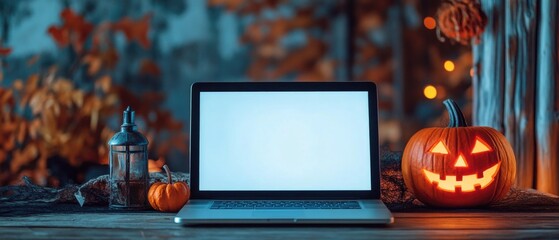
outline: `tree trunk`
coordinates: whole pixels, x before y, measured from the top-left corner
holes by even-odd
[[[558,153],[559,149],[558,140],[559,130],[555,111],[557,111],[557,70],[558,66],[557,51],[557,27],[556,23],[557,5],[556,1],[535,1],[515,0],[507,1],[495,0],[487,1],[480,1],[483,9],[488,17],[488,23],[480,44],[473,47],[475,72],[474,79],[474,114],[473,121],[475,125],[491,126],[503,132],[513,146],[517,160],[516,186],[534,188],[547,192],[559,194]]]

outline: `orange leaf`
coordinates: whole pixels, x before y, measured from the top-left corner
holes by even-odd
[[[303,72],[297,77],[297,81],[329,81],[333,80],[334,68],[334,61],[330,60],[322,60],[319,62],[312,68],[305,72]]]
[[[257,46],[257,52],[261,57],[266,58],[272,58],[276,59],[284,57],[286,53],[284,49],[278,44],[263,44],[259,46]]]
[[[36,145],[32,143],[30,143],[26,145],[26,147],[22,150],[18,150],[14,152],[11,163],[10,168],[10,170],[14,173],[18,172],[20,170],[26,165],[30,163],[35,160],[35,159],[38,155],[39,151]]]
[[[91,77],[96,74],[104,67],[110,69],[114,68],[118,61],[119,55],[115,48],[110,47],[108,50],[100,52],[96,50],[94,50],[87,54],[83,59],[83,63],[88,65],[88,73]]]
[[[0,105],[2,106],[6,105],[10,105],[14,104],[13,92],[14,91],[10,89],[2,92],[0,92]]]
[[[90,127],[91,131],[93,131],[97,128],[99,120],[99,110],[94,110],[91,114]]]
[[[60,47],[62,47],[67,46],[70,42],[70,34],[69,30],[63,27],[62,27],[53,26],[49,27],[47,31],[52,37],[59,46]]]
[[[27,130],[27,123],[24,121],[22,121],[19,126],[17,138],[17,142],[20,144],[22,144],[24,142]]]
[[[84,93],[83,91],[78,89],[79,90],[74,90],[71,97],[74,104],[79,108],[81,108],[83,105],[84,97]]]
[[[39,78],[38,74],[34,74],[30,76],[29,76],[27,80],[26,81],[26,91],[29,92],[36,90],[38,88]]]
[[[247,43],[251,42],[252,43],[256,43],[261,42],[264,38],[263,26],[260,25],[262,24],[254,23],[246,27],[246,29],[243,35],[241,36],[240,41],[243,43]]]
[[[161,71],[158,65],[153,61],[149,59],[144,59],[141,61],[140,68],[140,74],[144,75],[159,76],[161,73]]]
[[[15,134],[14,136],[13,134],[9,136],[7,140],[5,138],[4,146],[4,150],[10,151],[14,149],[16,145],[16,143]]]
[[[89,35],[93,29],[93,25],[85,20],[83,17],[73,12],[70,8],[66,8],[61,12],[61,16],[64,21],[64,25],[72,31],[75,35],[72,40],[77,41],[77,44],[83,45]]]
[[[15,122],[6,122],[1,125],[0,126],[0,130],[4,132],[6,132],[10,134],[14,132],[17,128],[17,126]],[[7,146],[7,142],[11,142],[9,141],[3,141],[1,142],[5,145],[3,146]]]
[[[15,90],[19,91],[23,90],[24,86],[24,84],[22,80],[20,79],[18,79],[13,82],[13,86]]]
[[[105,66],[110,69],[114,68],[116,65],[118,61],[119,57],[117,50],[115,48],[111,48],[101,54],[101,58],[103,61],[104,66]]]
[[[248,69],[247,75],[252,79],[257,80],[263,80],[266,73],[266,68],[269,63],[270,62],[266,59],[262,58],[257,58],[253,60]]]
[[[150,41],[148,37],[149,28],[150,26],[151,14],[147,14],[141,19],[137,21],[133,21],[131,18],[126,17],[117,22],[113,24],[113,29],[118,31],[122,31],[126,37],[128,41],[137,41],[142,47],[146,49],[150,47]]]
[[[363,73],[358,79],[363,80],[371,80],[377,82],[382,82],[383,80],[392,79],[393,67],[392,61],[387,61],[385,62],[380,64],[376,66],[367,68]]]
[[[101,89],[104,93],[108,93],[110,90],[112,83],[112,78],[108,75],[106,75],[96,80],[95,84],[95,88],[97,89]]]
[[[73,12],[70,8],[67,8],[62,11],[60,15],[63,21],[63,26],[52,26],[48,28],[48,32],[53,38],[57,44],[61,47],[67,46],[68,44],[72,44],[76,52],[80,52],[83,50],[83,46],[89,35],[93,30],[93,25],[85,20],[83,17]]]
[[[308,28],[314,25],[320,24],[324,24],[324,20],[320,18],[318,22],[317,19],[313,17],[314,9],[312,8],[304,8],[299,10],[298,10],[295,17],[291,20],[290,24],[291,28]]]
[[[318,40],[309,37],[307,45],[298,50],[291,53],[279,63],[277,68],[271,73],[269,77],[273,79],[279,78],[285,75],[299,70],[303,70],[307,66],[313,64],[320,60],[326,49],[326,47],[324,43]]]
[[[39,132],[40,128],[41,130],[41,125],[42,125],[40,120],[38,119],[36,119],[32,121],[29,126],[29,134],[32,139],[37,139]]]
[[[7,153],[4,151],[0,150],[0,164],[1,164],[5,161],[7,157]]]
[[[97,56],[89,54],[90,55],[86,55],[83,59],[83,63],[88,65],[88,75],[92,76],[99,72],[100,68],[101,70],[102,63],[102,59]]]
[[[289,30],[291,29],[289,20],[283,19],[280,18],[270,23],[269,27],[270,31],[267,37],[267,40],[273,42],[279,41],[279,39],[286,35]]]
[[[9,55],[12,51],[12,49],[10,48],[4,48],[0,47],[0,56],[5,56]]]

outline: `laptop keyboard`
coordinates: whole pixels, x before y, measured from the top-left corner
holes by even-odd
[[[361,207],[357,201],[308,201],[294,200],[296,201],[288,200],[227,200],[225,201],[216,201],[212,204],[211,209],[360,209]]]

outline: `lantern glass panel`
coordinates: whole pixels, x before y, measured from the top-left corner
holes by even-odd
[[[140,180],[147,179],[148,172],[147,169],[147,159],[144,152],[131,152],[130,155],[130,179],[133,180]]]
[[[122,152],[113,151],[112,153],[111,162],[111,178],[117,180],[123,180],[125,179],[126,169],[126,155],[124,151]]]
[[[130,146],[128,151],[126,151],[126,146],[114,146],[112,154],[111,185],[111,191],[115,194],[111,194],[111,207],[115,208],[140,208],[146,206],[148,179],[149,174],[147,170],[146,146],[133,146],[136,151],[131,151],[132,146]],[[129,171],[127,171],[127,162],[129,158]],[[126,181],[127,172],[128,172],[128,181]],[[123,147],[125,151],[121,151]]]

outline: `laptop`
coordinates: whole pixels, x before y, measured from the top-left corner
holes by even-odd
[[[205,224],[386,224],[394,222],[390,212],[380,199],[380,182],[376,85],[368,82],[338,82],[316,83],[277,82],[271,83],[207,83],[197,82],[191,86],[190,173],[191,199],[177,214],[174,221],[182,225]]]

